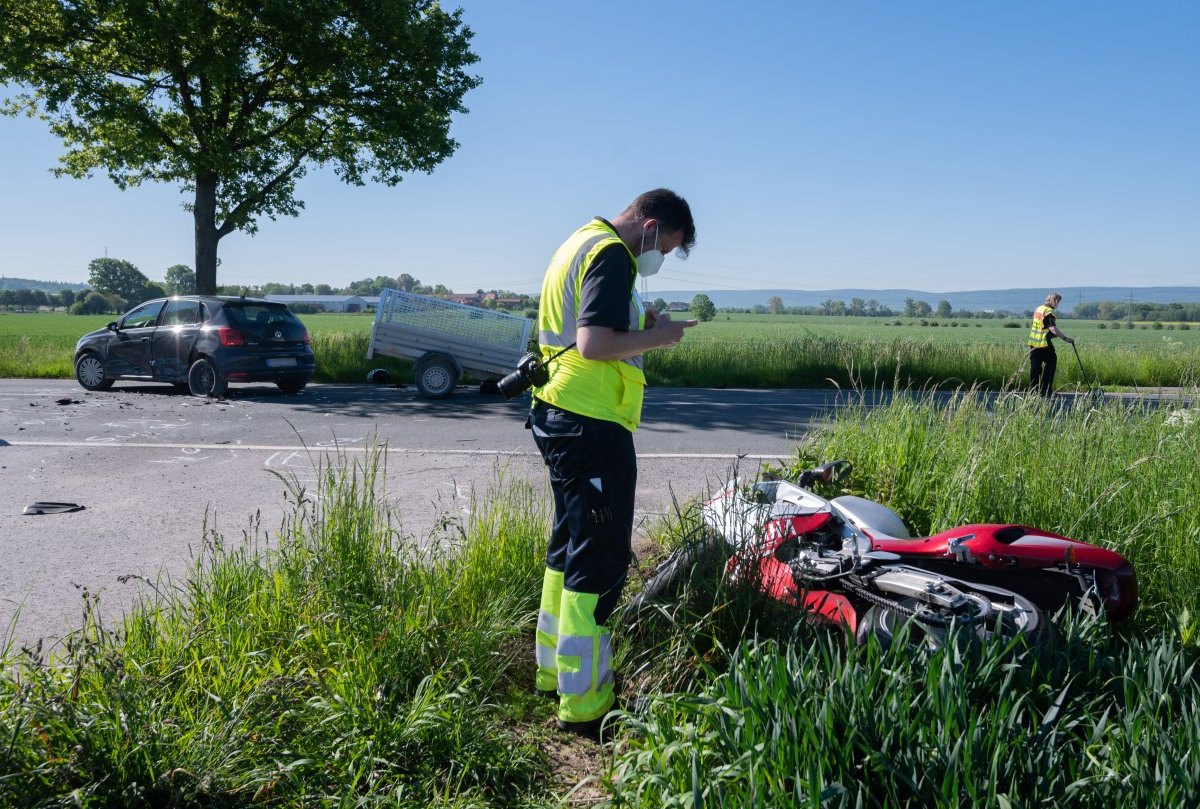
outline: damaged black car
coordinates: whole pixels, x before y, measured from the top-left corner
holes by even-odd
[[[172,383],[197,396],[221,397],[232,382],[272,382],[287,395],[304,389],[314,373],[315,365],[308,329],[284,304],[259,299],[221,296],[180,296],[143,302],[103,329],[84,335],[76,345],[74,363],[76,379],[86,390],[106,390],[120,379]]]

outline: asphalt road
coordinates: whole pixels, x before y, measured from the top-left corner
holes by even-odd
[[[228,539],[239,539],[257,514],[265,531],[277,528],[287,508],[283,477],[312,484],[319,463],[339,453],[354,459],[376,445],[386,451],[386,496],[400,512],[403,531],[418,541],[436,541],[440,525],[471,510],[474,492],[485,491],[500,473],[545,485],[545,469],[523,424],[527,400],[507,401],[465,387],[440,402],[419,399],[411,388],[365,385],[313,385],[297,396],[283,396],[271,385],[234,386],[225,402],[196,399],[167,386],[120,383],[108,392],[89,393],[72,381],[0,380],[0,637],[16,614],[15,640],[24,644],[40,637],[51,644],[80,623],[83,589],[100,594],[101,615],[114,622],[145,585],[118,579],[131,574],[153,580],[162,572],[179,579],[200,546],[206,523]],[[762,461],[788,458],[806,431],[838,404],[834,391],[647,389],[643,425],[635,438],[639,454],[638,514],[640,523],[666,512],[674,499],[689,500],[721,485],[736,467],[752,474]],[[36,501],[68,501],[86,506],[81,512],[27,516],[21,511]]]

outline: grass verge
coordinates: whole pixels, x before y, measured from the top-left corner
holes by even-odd
[[[268,547],[257,534],[231,544],[213,532],[183,587],[159,581],[155,599],[139,603],[117,631],[101,625],[95,615],[54,654],[4,644],[0,678],[0,805],[162,806],[167,805],[386,805],[512,806],[538,795],[546,765],[538,747],[514,735],[500,707],[515,666],[527,656],[522,638],[536,604],[545,519],[529,488],[509,485],[486,514],[460,526],[455,547],[423,550],[402,533],[393,510],[382,500],[380,459],[344,460],[324,469],[316,492],[290,484],[293,510]]]

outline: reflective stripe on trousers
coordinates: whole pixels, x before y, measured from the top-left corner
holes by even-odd
[[[535,641],[536,675],[536,688],[541,691],[555,691],[558,687],[558,669],[556,659],[559,631],[559,617],[564,575],[562,572],[547,568],[544,574],[542,593]]]
[[[608,628],[595,624],[595,611],[598,598],[597,594],[579,593],[564,589],[562,593],[559,635],[556,658],[558,669],[558,688],[560,695],[559,718],[567,722],[584,722],[603,717],[615,703],[611,635]]]

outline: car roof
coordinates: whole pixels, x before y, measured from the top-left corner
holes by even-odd
[[[180,300],[217,301],[224,303],[246,303],[279,306],[285,306],[285,304],[256,297],[230,296],[188,295],[181,295],[158,299],[163,301]]]

